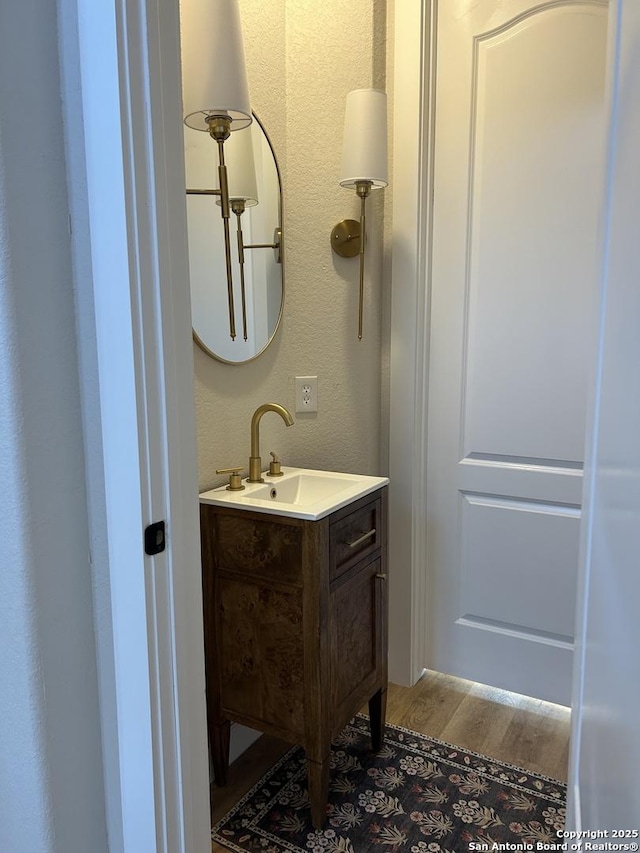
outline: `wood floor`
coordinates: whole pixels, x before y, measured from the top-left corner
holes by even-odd
[[[390,684],[388,698],[387,721],[431,736],[450,743],[563,781],[567,779],[570,722],[570,709],[434,672],[428,672],[412,689]],[[281,741],[263,736],[232,765],[229,772],[229,784],[223,789],[215,789],[213,822],[221,818],[291,746]],[[213,843],[212,852],[227,853],[223,847]]]

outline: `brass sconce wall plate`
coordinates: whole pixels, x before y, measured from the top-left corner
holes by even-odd
[[[331,233],[331,246],[334,252],[340,256],[346,258],[352,258],[357,256],[360,251],[360,240],[361,230],[359,221],[351,219],[344,219],[334,227]]]

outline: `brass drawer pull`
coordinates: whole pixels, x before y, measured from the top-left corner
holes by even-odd
[[[369,531],[365,533],[358,538],[352,542],[344,543],[350,548],[354,548],[376,535],[376,528],[374,528]]]
[[[386,573],[378,572],[380,573],[376,573],[375,577],[378,579],[385,580],[387,579],[387,575]]]

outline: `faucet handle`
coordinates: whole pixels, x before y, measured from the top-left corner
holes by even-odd
[[[281,462],[278,456],[275,452],[271,451],[270,452],[272,459],[269,465],[269,476],[282,476],[283,474],[281,467]]]
[[[216,474],[230,474],[229,485],[227,486],[227,490],[237,491],[238,490],[244,490],[245,488],[241,481],[241,473],[243,469],[242,465],[241,466],[235,467],[220,469],[216,469]]]

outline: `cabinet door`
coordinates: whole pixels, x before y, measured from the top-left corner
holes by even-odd
[[[381,558],[377,557],[372,560],[359,564],[332,584],[330,603],[331,649],[331,675],[332,707],[334,711],[333,732],[339,731],[353,715],[373,694],[379,687],[384,677],[383,656],[385,633],[386,593],[386,578],[382,573]]]
[[[217,672],[221,711],[224,716],[282,737],[301,737],[304,731],[304,669],[302,631],[302,594],[300,589],[281,585],[279,589],[220,572],[216,579],[215,588],[216,650],[214,667]]]

